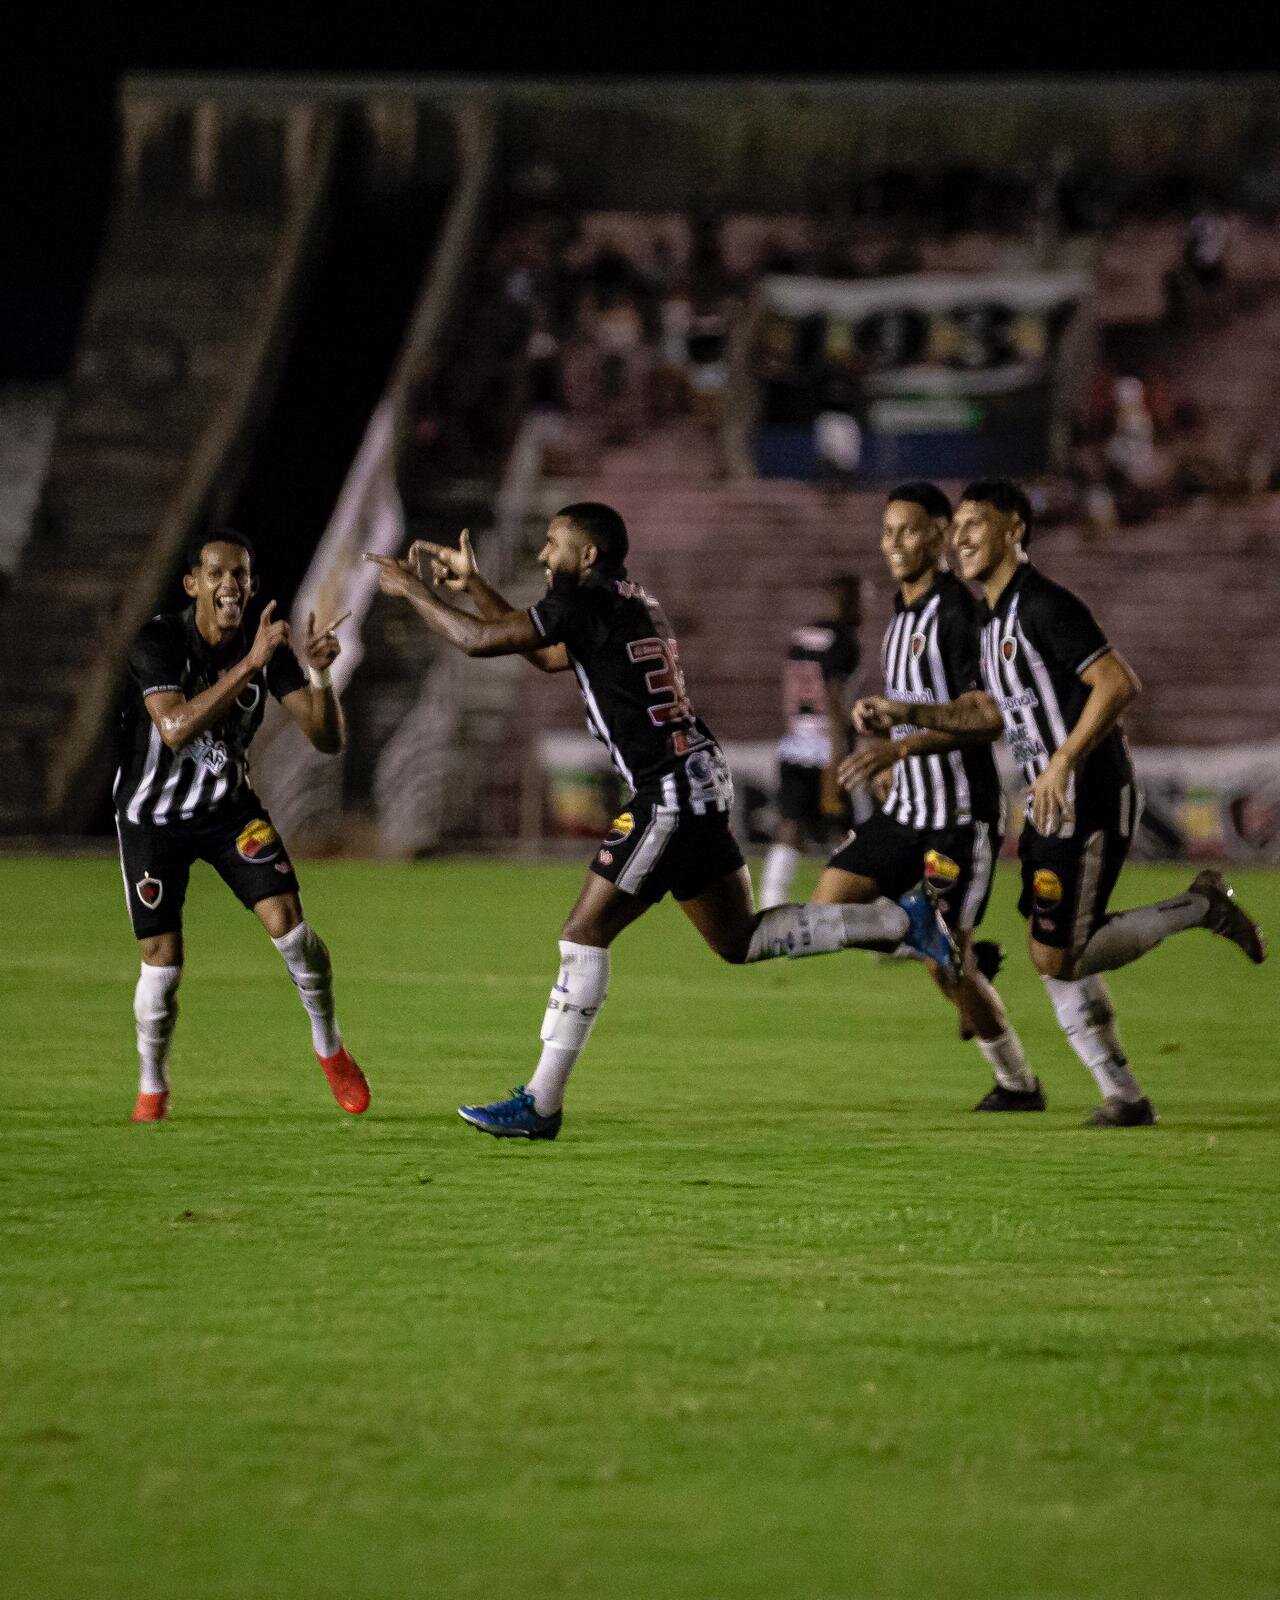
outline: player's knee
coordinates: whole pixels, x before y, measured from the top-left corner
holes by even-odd
[[[706,941],[713,953],[728,964],[737,965],[745,964],[748,959],[750,940],[738,935],[717,935],[706,936]]]
[[[277,896],[258,902],[254,909],[270,937],[277,940],[285,937],[300,925],[304,919],[299,897],[295,893]]]
[[[1067,950],[1044,945],[1031,938],[1028,945],[1031,962],[1039,976],[1068,981],[1073,977],[1074,965],[1072,952]]]
[[[181,933],[167,933],[140,939],[139,946],[141,960],[144,965],[159,967],[181,967],[183,960],[183,950]]]

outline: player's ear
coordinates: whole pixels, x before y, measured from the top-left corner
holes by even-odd
[[[182,582],[184,591],[190,598],[196,598],[198,591],[198,584],[194,572],[189,571],[183,575]]]
[[[592,543],[588,542],[583,549],[581,559],[581,567],[583,571],[589,571],[597,565],[599,558],[599,549]]]
[[[255,596],[258,592],[260,584],[258,576],[255,573],[251,575],[249,585],[249,597]]]

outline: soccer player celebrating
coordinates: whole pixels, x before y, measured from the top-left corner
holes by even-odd
[[[592,728],[634,794],[594,856],[581,893],[562,930],[559,971],[541,1029],[542,1050],[533,1076],[506,1101],[459,1108],[464,1119],[492,1136],[554,1139],[561,1126],[565,1085],[607,995],[611,945],[620,933],[670,891],[714,953],[734,964],[862,947],[890,950],[903,941],[944,968],[958,969],[958,955],[924,892],[864,905],[786,905],[755,913],[749,874],[729,826],[733,784],[723,754],[690,703],[674,637],[660,605],[626,574],[628,539],[623,519],[607,505],[585,502],[566,507],[551,519],[541,557],[547,577],[547,596],[527,611],[514,609],[479,576],[466,533],[456,549],[418,541],[405,562],[374,555],[384,592],[405,597],[427,625],[470,656],[525,655],[543,672],[574,670]],[[479,614],[473,616],[438,599],[421,574],[419,562],[429,562],[434,581],[468,593]]]
[[[859,662],[857,631],[861,619],[860,584],[856,577],[842,574],[829,583],[836,604],[834,617],[797,628],[791,633],[782,681],[787,728],[779,744],[778,827],[763,864],[760,900],[764,909],[784,902],[807,839],[827,837],[832,821],[848,814],[838,783],[836,767],[848,749],[846,687]]]
[[[1031,788],[1019,850],[1022,867],[1021,913],[1028,919],[1030,960],[1042,977],[1069,1043],[1094,1077],[1104,1098],[1089,1120],[1100,1128],[1154,1125],[1157,1113],[1134,1077],[1116,1032],[1114,1009],[1100,973],[1135,961],[1172,934],[1199,926],[1234,942],[1257,964],[1265,958],[1262,936],[1218,871],[1202,870],[1182,896],[1114,914],[1106,911],[1137,822],[1140,798],[1119,717],[1141,687],[1130,666],[1113,650],[1087,607],[1075,595],[1044,577],[1026,559],[1033,514],[1025,492],[1004,479],[969,484],[956,511],[952,535],[959,574],[980,583],[986,597],[981,640],[982,689],[964,693],[947,705],[910,705],[889,696],[866,704],[863,720],[881,732],[908,718],[925,728],[960,734],[1002,730]]]
[[[152,617],[133,646],[119,733],[119,766],[113,790],[127,903],[142,962],[134,1003],[142,1080],[131,1121],[156,1122],[168,1115],[168,1064],[183,964],[182,914],[190,867],[197,858],[209,862],[246,907],[254,910],[283,959],[309,1017],[314,1049],[340,1107],[361,1114],[369,1103],[368,1083],[345,1047],[335,1017],[329,952],[304,918],[295,871],[264,807],[249,785],[247,750],[265,714],[267,692],[279,699],[313,745],[326,754],[342,749],[345,723],[329,670],[340,649],[333,627],[316,630],[314,614],[307,621],[302,651],[305,674],[291,650],[288,624],[274,617],[275,601],[265,605],[252,641],[244,628],[245,607],[257,586],[250,540],[222,529],[192,543],[182,585],[193,603],[183,612]]]
[[[973,932],[986,909],[1003,832],[1003,799],[991,752],[992,730],[964,734],[924,731],[916,724],[911,707],[948,703],[978,684],[978,604],[968,589],[942,565],[951,505],[941,490],[929,482],[911,482],[891,491],[882,516],[881,547],[890,575],[898,584],[894,616],[886,632],[881,655],[887,696],[908,709],[888,741],[878,740],[844,760],[839,775],[852,786],[891,772],[893,781],[881,810],[855,829],[831,859],[813,897],[819,903],[866,903],[883,894],[895,898],[923,879],[928,883],[961,951],[964,973],[959,984],[941,983],[942,991],[959,1009],[964,1037],[974,1037],[994,1073],[995,1085],[974,1109],[984,1112],[1039,1111],[1046,1102],[998,994],[974,961]],[[860,733],[878,725],[875,700],[859,701],[852,714]]]

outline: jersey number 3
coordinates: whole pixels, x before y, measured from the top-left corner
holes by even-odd
[[[679,663],[675,641],[654,636],[630,642],[627,647],[628,658],[635,663],[657,661],[662,664],[644,675],[646,687],[655,702],[648,709],[649,718],[655,726],[662,727],[672,723],[693,720],[693,710],[688,698],[682,669]]]

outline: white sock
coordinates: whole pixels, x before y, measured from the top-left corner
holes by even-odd
[[[1087,941],[1074,964],[1078,978],[1124,966],[1148,952],[1173,933],[1204,925],[1209,906],[1208,900],[1202,895],[1185,894],[1174,899],[1113,914]]]
[[[883,898],[865,905],[815,904],[777,906],[761,913],[751,939],[746,959],[750,963],[781,957],[794,958],[829,953],[848,948],[899,944],[909,927],[907,913],[893,901]]]
[[[1143,1092],[1131,1070],[1115,1029],[1115,1015],[1108,991],[1101,978],[1095,976],[1068,982],[1045,976],[1044,982],[1060,1024],[1073,1050],[1094,1077],[1103,1096],[1133,1102],[1143,1098]]]
[[[610,950],[562,940],[559,944],[562,969],[551,993],[540,1034],[544,1046],[537,1066],[526,1086],[539,1115],[547,1116],[562,1108],[566,1085],[577,1058],[586,1043],[597,1016],[607,996],[610,970]]]
[[[1027,1093],[1036,1087],[1036,1080],[1027,1063],[1021,1042],[1015,1030],[1008,1026],[1005,1032],[993,1039],[976,1038],[975,1042],[992,1069],[997,1084],[1005,1089]]]
[[[134,998],[134,1010],[140,1070],[140,1092],[148,1094],[160,1093],[168,1090],[167,1068],[173,1033],[178,1013],[177,992],[182,974],[181,966],[156,966],[142,963]]]
[[[330,955],[325,944],[305,920],[288,934],[272,941],[282,957],[310,1019],[313,1047],[318,1055],[327,1058],[336,1054],[342,1047],[342,1038],[335,1016]]]
[[[768,909],[785,903],[796,868],[801,858],[801,852],[793,846],[775,842],[767,851],[762,868],[760,896],[760,909]]]

